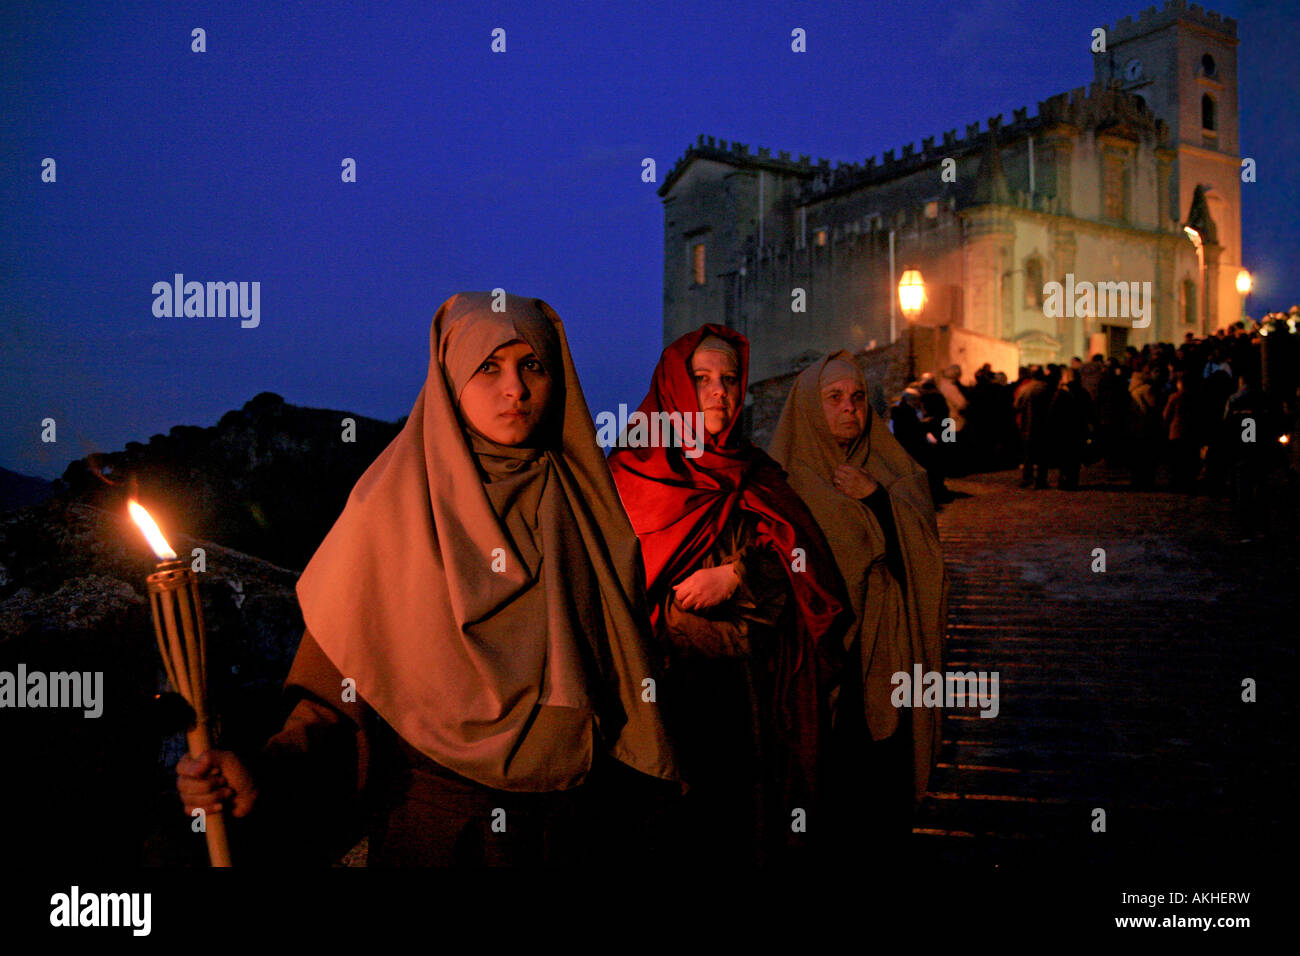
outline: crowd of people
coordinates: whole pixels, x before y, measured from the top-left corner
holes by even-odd
[[[1103,462],[1109,468],[1127,470],[1135,490],[1155,490],[1160,474],[1171,491],[1233,497],[1247,539],[1262,535],[1258,498],[1269,471],[1288,465],[1295,469],[1293,450],[1288,448],[1297,426],[1296,374],[1267,393],[1261,388],[1263,336],[1239,323],[1199,340],[1189,333],[1181,345],[1166,343],[1127,348],[1123,357],[1072,358],[1068,364],[1025,365],[1014,382],[986,364],[975,372],[973,385],[962,384],[962,368],[950,365],[938,378],[928,373],[905,389],[889,410],[894,434],[906,450],[927,469],[936,504],[948,500],[944,477],[1021,466],[1023,488],[1047,489],[1051,472],[1056,471],[1058,489],[1077,490],[1082,465]]]

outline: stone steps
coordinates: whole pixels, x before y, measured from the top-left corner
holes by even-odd
[[[1288,721],[1241,699],[1241,679],[1252,676],[1293,714],[1291,695],[1275,674],[1294,665],[1297,618],[1292,585],[1298,568],[1269,565],[1267,575],[1243,565],[1243,554],[1228,547],[1232,509],[1225,502],[1101,486],[1072,493],[1022,491],[1011,472],[949,481],[949,488],[968,493],[945,507],[938,524],[952,584],[945,670],[999,672],[998,716],[988,720],[972,707],[947,711],[938,764],[914,825],[919,852],[951,860],[1031,859],[1049,847],[1066,846],[1087,858],[1146,845],[1199,846],[1198,842],[1256,839],[1273,823],[1281,827],[1281,802],[1267,792],[1293,778],[1295,762]],[[1090,572],[1093,547],[1107,547],[1107,573]],[[1107,810],[1107,834],[1091,832],[1093,807]]]

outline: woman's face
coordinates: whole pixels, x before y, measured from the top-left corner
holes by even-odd
[[[501,445],[520,445],[526,443],[545,416],[552,392],[552,378],[527,343],[517,341],[500,346],[479,367],[464,387],[460,396],[460,408],[468,424],[481,435]]]
[[[848,446],[861,434],[866,425],[866,396],[864,387],[852,378],[845,378],[831,383],[821,389],[822,405],[830,433],[841,446]]]
[[[738,409],[740,400],[740,380],[737,368],[731,357],[725,353],[712,350],[699,350],[691,358],[691,368],[697,391],[699,406],[704,415],[705,430],[711,435],[716,436],[726,428]]]

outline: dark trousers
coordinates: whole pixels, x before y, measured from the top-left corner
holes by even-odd
[[[750,865],[768,862],[769,853],[778,848],[777,834],[769,829],[767,798],[773,796],[771,773],[773,759],[769,751],[762,702],[769,696],[753,671],[742,659],[679,660],[663,677],[661,686],[666,698],[664,716],[673,738],[681,770],[691,789],[684,797],[669,803],[658,830],[660,858],[689,866]]]
[[[829,861],[850,862],[881,858],[883,854],[902,849],[910,837],[914,812],[913,789],[913,747],[910,709],[899,709],[899,723],[893,734],[882,740],[872,740],[864,715],[859,647],[855,642],[845,669],[846,676],[836,708],[837,713],[831,735],[826,784],[830,829],[829,837],[819,842],[820,854]]]
[[[1081,465],[1080,458],[1076,455],[1071,457],[1063,456],[1058,459],[1059,475],[1058,488],[1066,490],[1078,490]]]
[[[1199,447],[1194,439],[1180,438],[1169,440],[1168,448],[1171,488],[1190,493],[1195,491],[1196,479],[1200,469]]]
[[[391,781],[370,835],[369,867],[458,867],[562,865],[579,862],[585,844],[581,806],[585,784],[572,790],[537,793],[518,793],[495,790],[460,776],[425,759]]]
[[[1042,449],[1027,443],[1023,458],[1021,483],[1023,487],[1048,488],[1048,470]]]

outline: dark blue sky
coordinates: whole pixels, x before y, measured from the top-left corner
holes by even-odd
[[[392,420],[408,412],[425,374],[429,322],[438,305],[455,291],[496,287],[545,298],[564,319],[593,412],[641,400],[661,345],[663,216],[656,185],[640,182],[641,158],[655,157],[661,179],[699,133],[836,161],[855,161],[1018,108],[1091,81],[1090,30],[1139,13],[1146,2],[1053,3],[1030,0],[835,2],[804,3],[551,4],[236,4],[42,4],[0,14],[0,281],[0,466],[56,478],[70,460],[186,424],[207,426],[260,391],[276,391],[295,404],[348,410]],[[1258,277],[1251,311],[1300,303],[1297,3],[1210,2],[1209,7],[1239,20],[1241,152],[1258,160],[1258,183],[1244,186],[1245,261]],[[178,272],[195,281],[260,281],[261,325],[243,330],[237,318],[154,318],[152,285]],[[357,159],[358,183],[339,182],[342,158]],[[794,27],[807,30],[808,54],[789,52]],[[190,30],[207,30],[207,53],[190,53]],[[40,422],[56,419],[58,444],[41,444]],[[507,54],[490,53],[490,32],[507,30]],[[57,160],[58,184],[40,182],[40,163]]]

